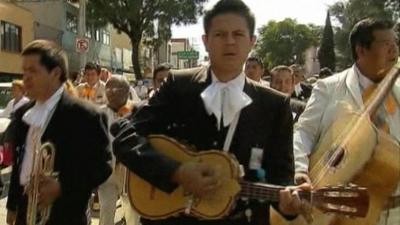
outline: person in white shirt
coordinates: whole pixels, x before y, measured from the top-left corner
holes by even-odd
[[[116,162],[114,154],[112,157],[112,163],[113,172],[109,179],[100,186],[98,190],[100,209],[100,214],[99,225],[114,225],[114,221],[116,209],[116,204],[119,196],[121,195],[121,201],[126,224],[138,224],[139,218],[137,213],[131,207],[127,194],[126,186],[127,170],[120,162]],[[128,82],[123,76],[113,75],[108,80],[105,87],[108,104],[101,106],[101,110],[106,113],[108,120],[108,127],[111,127],[111,124],[115,122],[120,118],[130,114],[134,107],[134,103],[129,99],[130,91],[130,87]],[[109,133],[109,137],[111,141],[115,138]]]
[[[100,74],[101,70],[100,66],[94,63],[88,63],[85,65],[84,74],[86,82],[81,84],[77,86],[78,95],[79,97],[90,101],[98,105],[102,105],[107,103],[107,99],[105,93],[105,84],[104,82],[100,80]]]
[[[305,110],[295,127],[294,134],[295,177],[296,183],[311,182],[309,175],[310,170],[309,165],[309,157],[335,121],[340,118],[344,110],[339,106],[345,104],[356,112],[361,112],[365,107],[365,92],[371,85],[379,83],[389,72],[395,64],[398,59],[398,49],[397,38],[393,30],[391,22],[371,19],[366,19],[357,23],[354,27],[350,35],[350,42],[355,63],[352,67],[342,72],[321,80],[317,81],[316,85],[309,100]],[[393,108],[389,110],[384,103],[380,108],[377,114],[381,121],[387,124],[389,129],[384,131],[389,133],[395,141],[400,142],[400,80],[398,79],[388,96],[392,96],[396,100],[392,103]],[[385,209],[381,214],[380,225],[396,225],[400,224],[400,206]],[[393,198],[400,195],[400,188],[397,188]],[[374,117],[372,119],[377,127],[379,127]]]
[[[141,100],[146,100],[148,97],[148,88],[145,86],[143,81],[141,80],[140,79],[137,83],[137,87],[136,85],[135,90],[137,94]]]
[[[105,84],[108,80],[112,75],[110,71],[106,68],[101,68],[100,77],[99,77],[101,81],[103,81]]]
[[[262,79],[263,76],[265,72],[264,66],[261,60],[257,57],[250,57],[246,60],[245,67],[245,75],[249,78],[261,84],[262,86],[269,87],[270,83]]]
[[[29,102],[29,99],[28,98],[24,96],[24,89],[22,80],[14,80],[12,83],[12,95],[13,99],[10,100],[7,105],[3,112],[0,113],[0,118],[9,118],[13,112],[14,112],[23,105],[28,102]]]
[[[87,225],[86,210],[91,191],[95,189],[111,175],[112,170],[108,162],[111,158],[105,113],[100,113],[97,108],[67,93],[63,84],[66,82],[68,73],[68,58],[66,52],[54,43],[46,40],[35,40],[27,45],[22,52],[22,60],[23,80],[27,96],[33,100],[16,111],[6,132],[6,139],[12,147],[14,152],[13,164],[7,201],[7,225],[27,225],[27,215],[34,216],[27,211],[28,204],[39,209],[50,207],[51,211],[48,218],[43,218],[46,225]],[[39,168],[38,164],[42,164],[41,158],[37,158],[45,142],[54,146],[54,165],[50,174],[46,173]],[[38,177],[39,181],[37,189],[38,199],[36,205],[28,196],[32,189],[32,177]],[[43,158],[51,156],[44,154]]]
[[[149,98],[151,98],[159,89],[163,82],[165,82],[165,81],[169,74],[171,67],[170,65],[166,64],[160,64],[154,69],[153,74],[153,88],[149,94]]]

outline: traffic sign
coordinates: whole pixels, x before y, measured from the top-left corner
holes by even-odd
[[[177,53],[177,57],[180,59],[199,59],[199,52],[197,51],[178,51]]]
[[[76,38],[76,51],[80,53],[84,53],[88,52],[89,48],[89,39],[85,38]]]

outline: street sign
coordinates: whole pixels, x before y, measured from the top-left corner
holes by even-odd
[[[178,51],[177,53],[177,57],[180,59],[199,59],[199,52],[197,51]]]
[[[76,51],[80,53],[84,53],[88,52],[89,48],[89,39],[85,38],[76,38]]]

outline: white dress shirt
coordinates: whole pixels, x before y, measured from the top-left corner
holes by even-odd
[[[221,119],[225,128],[231,123],[241,110],[243,108],[252,103],[252,99],[245,93],[244,94],[243,90],[245,83],[245,78],[246,78],[244,73],[239,74],[236,78],[227,82],[220,82],[212,71],[212,83],[201,93],[201,97],[204,103],[206,110],[209,115],[214,114],[217,120],[217,128],[220,129],[221,125]]]
[[[25,143],[25,151],[23,159],[21,166],[20,179],[20,184],[24,185],[28,184],[33,167],[33,158],[35,149],[41,146],[40,139],[46,128],[47,124],[50,120],[56,107],[56,106],[60,99],[64,90],[63,84],[48,100],[43,103],[36,102],[34,106],[25,113],[22,119],[26,123],[30,126],[27,137]]]
[[[400,124],[400,112],[399,107],[396,107],[395,112],[392,114],[387,113],[385,107],[380,106],[377,113],[379,118],[383,118],[386,124],[388,125],[390,133],[393,136],[400,142],[400,126],[396,126],[396,124]],[[361,73],[357,66],[355,65],[354,67],[359,79],[361,92],[363,92],[365,89],[374,84],[375,83]]]

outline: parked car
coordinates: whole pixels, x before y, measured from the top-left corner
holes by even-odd
[[[3,110],[7,105],[7,104],[12,98],[11,92],[12,84],[11,82],[0,82],[0,110]]]

